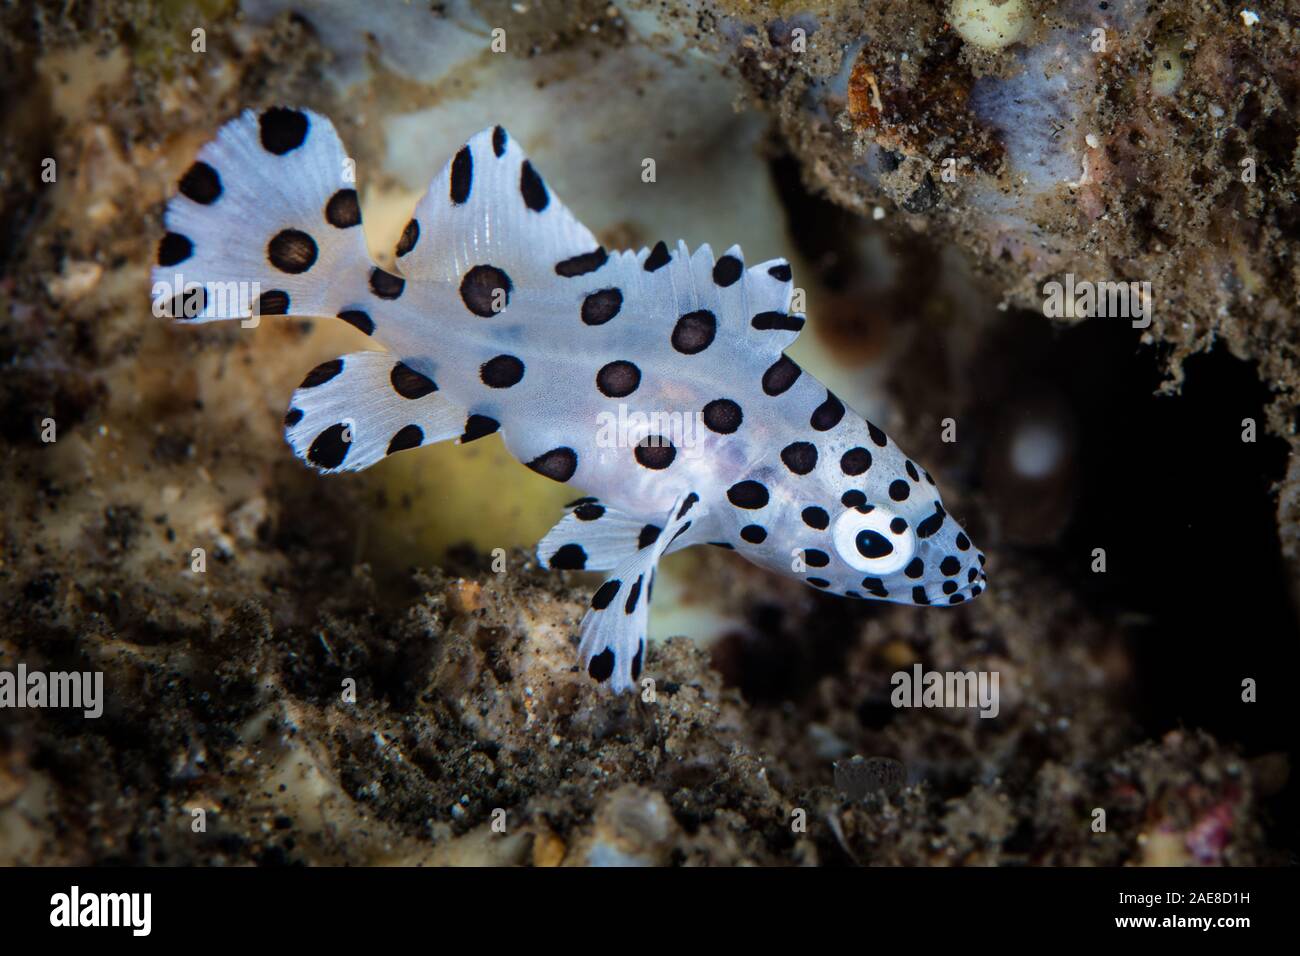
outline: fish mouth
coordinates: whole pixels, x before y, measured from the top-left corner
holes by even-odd
[[[988,590],[988,577],[982,563],[972,566],[978,570],[974,581],[969,581],[965,586],[960,588],[954,593],[963,595],[965,601],[971,600]]]
[[[949,595],[940,595],[941,600],[931,604],[948,605],[954,605],[968,602],[988,590],[987,576],[981,571],[976,581],[958,589]]]
[[[970,579],[970,568],[966,569],[967,582],[950,593],[943,592],[941,583],[938,587],[939,593],[928,602],[932,606],[952,606],[961,604],[972,600],[988,590],[988,580],[982,562],[971,565],[976,572],[973,580]]]

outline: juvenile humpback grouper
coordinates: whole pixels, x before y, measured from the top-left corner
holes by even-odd
[[[608,252],[556,197],[517,144],[500,125],[483,130],[458,150],[418,203],[396,246],[396,274],[377,266],[368,257],[350,162],[330,121],[310,111],[277,107],[231,120],[199,153],[168,206],[153,282],[158,309],[188,323],[271,314],[338,317],[372,338],[375,348],[327,361],[311,371],[293,395],[285,421],[287,440],[298,456],[323,473],[362,469],[398,452],[449,439],[462,444],[501,431],[507,449],[531,470],[585,491],[537,547],[546,567],[610,571],[581,623],[580,658],[590,676],[620,692],[631,688],[641,672],[653,576],[661,555],[704,542],[730,548],[753,563],[845,597],[921,605],[958,605],[985,589],[984,557],[944,508],[934,481],[875,425],[859,416],[785,354],[806,320],[792,310],[792,270],[784,259],[746,266],[738,245],[716,258],[708,246]],[[688,447],[668,423],[699,420]],[[606,426],[614,420],[643,423],[635,435]]]

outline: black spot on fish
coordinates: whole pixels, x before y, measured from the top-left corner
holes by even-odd
[[[333,469],[339,467],[345,459],[351,447],[351,442],[344,438],[348,433],[348,424],[339,422],[322,431],[313,441],[307,453],[308,460],[322,469]]]
[[[409,424],[398,431],[392,438],[385,454],[391,455],[397,452],[421,446],[424,437],[423,431],[418,425]]]
[[[805,323],[805,319],[777,311],[767,311],[754,315],[751,321],[751,325],[754,329],[762,331],[780,330],[785,331],[800,331]]]
[[[573,478],[578,462],[576,452],[571,448],[562,446],[546,452],[527,463],[527,467],[542,475],[558,482],[566,483]]]
[[[287,292],[280,290],[270,290],[259,295],[257,315],[288,315],[290,304],[290,298]]]
[[[823,508],[816,506],[810,506],[803,509],[801,513],[802,519],[806,525],[816,530],[825,530],[829,525],[829,515]]]
[[[476,414],[470,414],[467,419],[464,430],[459,440],[462,445],[494,433],[499,430],[500,424],[497,420],[487,416]]]
[[[480,379],[486,385],[492,388],[508,388],[513,386],[523,379],[525,371],[524,363],[514,355],[503,354],[495,357],[484,363],[480,368]]]
[[[580,254],[558,262],[554,268],[556,273],[561,277],[570,278],[587,274],[597,270],[607,262],[608,258],[606,251],[603,246],[591,252]]]
[[[591,607],[597,610],[604,610],[612,601],[621,586],[621,581],[617,579],[611,579],[604,582],[592,597]]]
[[[888,597],[888,592],[880,578],[876,577],[865,577],[862,581],[863,587],[874,596],[879,597]]]
[[[570,543],[562,546],[551,557],[549,563],[551,568],[566,570],[580,570],[586,568],[587,554],[581,546],[575,543]]]
[[[743,414],[741,408],[736,402],[729,399],[716,399],[705,406],[702,413],[704,423],[710,430],[720,434],[732,434],[739,428],[743,421]]]
[[[765,393],[770,396],[776,396],[782,394],[789,389],[798,378],[801,373],[799,366],[783,354],[764,374],[762,378],[762,387]]]
[[[719,287],[729,287],[739,280],[743,272],[743,263],[735,257],[730,255],[724,255],[716,263],[713,270],[713,280]]]
[[[640,441],[634,450],[634,456],[637,462],[646,468],[653,470],[662,470],[668,468],[676,458],[676,449],[667,438],[660,436],[648,436]]]
[[[845,408],[843,404],[838,398],[828,391],[825,401],[815,409],[810,418],[811,427],[819,431],[827,431],[836,426],[843,418],[845,414]]]
[[[509,303],[509,297],[513,287],[510,277],[502,270],[492,265],[475,265],[465,274],[460,285],[460,295],[466,307],[473,313],[481,317],[491,317],[497,314],[497,304],[503,310]]]
[[[458,151],[452,162],[449,189],[450,200],[453,205],[463,205],[468,199],[471,191],[473,173],[473,164],[472,155],[467,144]]]
[[[273,107],[263,112],[259,118],[260,141],[264,149],[275,155],[284,155],[301,146],[306,138],[309,126],[308,117],[302,111],[279,107]]]
[[[526,206],[534,212],[541,212],[546,208],[549,202],[549,196],[545,185],[541,177],[536,172],[529,161],[525,160],[521,166],[520,191]]]
[[[338,317],[367,335],[373,335],[375,325],[369,314],[361,310],[347,310],[338,313]]]
[[[193,164],[182,177],[179,183],[179,192],[196,203],[210,205],[218,199],[224,190],[218,173],[213,167],[201,160]]]
[[[310,371],[300,384],[299,388],[309,388],[316,387],[329,381],[341,373],[344,367],[344,360],[340,358],[321,363]]]
[[[615,658],[612,650],[607,648],[599,654],[594,656],[588,664],[588,674],[598,682],[605,682],[612,674],[615,663]]]
[[[402,295],[405,285],[405,280],[400,277],[387,272],[380,268],[376,267],[371,270],[369,278],[369,284],[373,293],[380,298],[391,300],[397,299]]]
[[[612,288],[594,292],[585,297],[581,310],[581,317],[583,322],[588,325],[595,326],[601,325],[607,322],[618,314],[622,307],[623,297],[620,289]]]
[[[405,399],[412,400],[421,398],[436,391],[438,387],[433,380],[408,366],[402,362],[398,362],[393,367],[390,373],[390,381],[397,394]]]
[[[781,451],[780,456],[783,462],[790,471],[797,475],[805,475],[809,473],[815,468],[818,458],[817,448],[811,443],[804,441],[798,441],[788,445]]]
[[[666,245],[663,241],[659,241],[653,248],[650,255],[645,261],[643,265],[644,270],[648,272],[653,272],[668,264],[671,258]]]
[[[157,260],[159,266],[172,266],[188,260],[193,252],[193,244],[189,238],[181,234],[173,232],[167,232],[159,243]]]
[[[300,274],[310,269],[317,259],[318,249],[316,242],[310,235],[295,229],[286,229],[276,234],[269,242],[267,248],[267,258],[276,269],[289,274]]]
[[[642,586],[643,576],[639,576],[629,590],[629,593],[624,606],[625,614],[630,615],[634,613],[638,605]]]
[[[921,521],[917,526],[916,533],[919,538],[927,538],[937,532],[942,525],[946,515],[944,509],[936,501],[934,513]],[[960,541],[957,546],[961,548]],[[967,548],[970,542],[967,540]]]
[[[599,370],[596,376],[596,383],[600,392],[607,397],[621,398],[631,394],[638,388],[641,380],[641,372],[636,365],[629,361],[619,360],[608,363]]]
[[[415,247],[418,242],[420,234],[419,222],[412,217],[405,226],[395,250],[395,255],[401,257],[410,253]]]
[[[861,475],[869,469],[872,463],[872,457],[866,449],[859,447],[855,447],[845,452],[841,458],[841,469],[844,474],[851,476]]]
[[[357,195],[355,189],[347,188],[336,191],[327,203],[325,211],[325,218],[330,225],[341,229],[354,227],[361,224],[362,218]]]
[[[729,501],[737,507],[753,510],[760,509],[766,506],[769,500],[768,488],[760,482],[752,480],[744,480],[733,485],[729,488],[727,494]]]

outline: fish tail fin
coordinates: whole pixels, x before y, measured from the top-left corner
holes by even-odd
[[[263,315],[338,316],[367,332],[374,330],[363,305],[373,270],[364,238],[352,164],[330,120],[306,110],[275,107],[256,113],[249,110],[225,125],[184,173],[164,215],[165,229],[152,275],[155,313],[192,323]]]

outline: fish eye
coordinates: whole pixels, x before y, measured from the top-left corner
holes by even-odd
[[[865,511],[850,507],[836,519],[832,534],[833,544],[841,559],[857,570],[876,576],[888,575],[906,567],[916,552],[916,538],[907,520],[886,508],[867,506]]]

